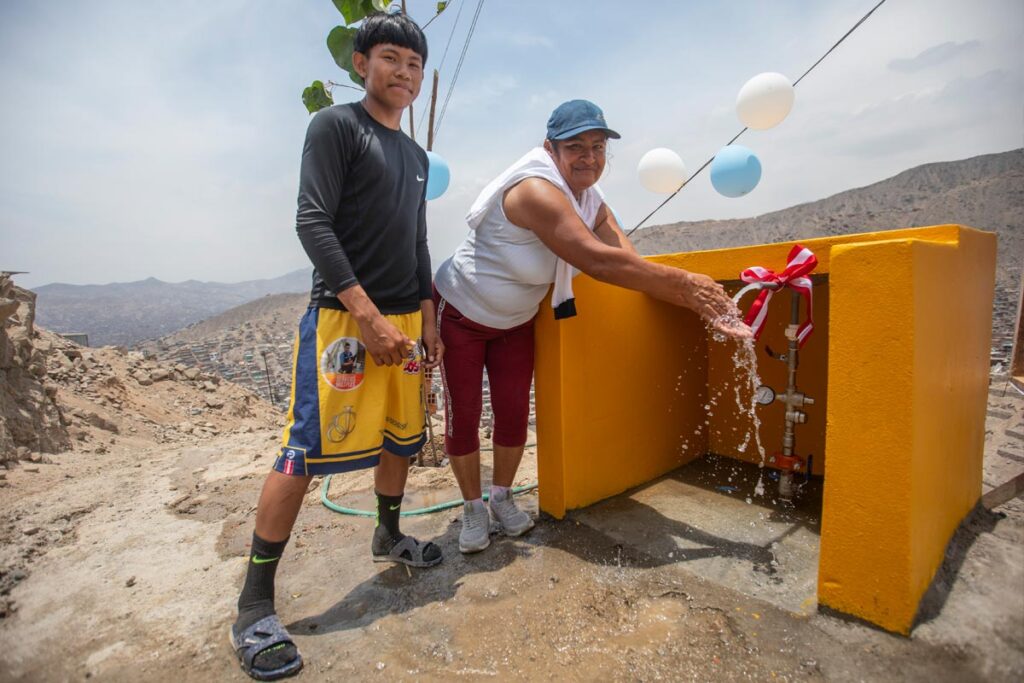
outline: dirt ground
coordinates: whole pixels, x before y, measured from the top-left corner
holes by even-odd
[[[787,609],[736,582],[727,587],[690,568],[685,551],[670,559],[658,528],[630,543],[599,522],[628,500],[657,500],[651,491],[638,490],[558,521],[543,517],[534,531],[518,540],[500,537],[482,554],[462,557],[457,548],[459,510],[405,519],[404,531],[438,542],[446,556],[441,566],[424,570],[375,564],[368,558],[372,519],[335,514],[320,504],[319,482],[311,489],[278,575],[277,607],[306,659],[305,680],[639,680],[1018,681],[1024,677],[1024,504],[1019,497],[993,511],[977,510],[960,529],[911,638],[899,637],[827,612]],[[0,580],[11,604],[0,624],[0,681],[114,680],[247,681],[228,647],[227,634],[245,568],[257,496],[280,434],[261,414],[217,422],[217,433],[180,434],[157,445],[148,434],[123,432],[108,448],[50,456],[50,462],[15,467],[0,482]],[[993,384],[986,449],[985,491],[1024,471],[1024,399]],[[416,468],[410,476],[409,505],[433,504],[457,493],[448,469]],[[347,506],[370,507],[372,479],[364,473],[334,479],[330,498]],[[535,455],[530,448],[517,483],[535,480]],[[528,492],[519,500],[536,515],[537,495]],[[170,410],[164,421],[184,420]]]

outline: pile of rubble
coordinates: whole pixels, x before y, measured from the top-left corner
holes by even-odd
[[[66,423],[56,399],[58,386],[48,378],[48,359],[52,352],[52,340],[39,334],[34,325],[35,311],[35,294],[14,285],[9,273],[0,273],[0,463],[27,458],[34,452],[54,453],[66,449],[70,444]]]
[[[7,464],[17,460],[46,461],[46,455],[66,451],[106,453],[119,435],[135,437],[151,443],[195,441],[235,429],[246,419],[255,418],[257,424],[277,425],[281,415],[251,391],[222,380],[219,376],[179,363],[160,363],[137,352],[125,352],[117,347],[83,348],[60,336],[33,326],[35,295],[14,285],[6,273],[0,280],[0,390],[0,463]]]

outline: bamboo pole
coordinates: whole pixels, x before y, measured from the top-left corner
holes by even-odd
[[[439,76],[438,69],[433,70],[433,81],[428,123],[428,134],[427,151],[431,151],[433,147],[435,111]]]

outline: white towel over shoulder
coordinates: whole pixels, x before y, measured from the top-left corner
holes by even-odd
[[[543,147],[537,147],[526,154],[485,187],[474,202],[466,218],[471,229],[475,230],[490,210],[502,200],[506,191],[526,178],[535,177],[544,178],[563,191],[588,229],[594,230],[598,212],[604,200],[604,195],[596,184],[584,191],[581,202],[577,200],[549,154]],[[557,261],[552,301],[556,319],[570,317],[576,314],[571,281],[578,271],[559,257]]]

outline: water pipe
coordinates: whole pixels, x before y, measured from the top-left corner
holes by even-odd
[[[779,402],[785,405],[785,421],[782,452],[773,454],[766,463],[780,470],[778,496],[784,501],[791,501],[794,493],[793,480],[793,472],[806,472],[806,464],[803,458],[796,454],[795,445],[795,424],[806,424],[806,414],[800,409],[805,405],[814,405],[814,399],[797,390],[796,379],[799,357],[799,344],[797,336],[800,326],[800,294],[796,291],[792,291],[790,323],[786,328],[785,335],[788,341],[787,352],[776,357],[787,364],[787,385],[785,393],[780,395],[767,386],[758,387],[755,393],[755,401],[761,405],[767,405],[773,402]],[[752,290],[765,289],[778,289],[781,284],[774,282],[754,282],[742,288],[733,298],[734,303],[738,303],[744,294]],[[767,352],[772,358],[776,356],[766,347]]]
[[[805,405],[813,405],[814,400],[796,389],[796,374],[799,356],[799,346],[797,335],[800,325],[800,294],[793,290],[791,301],[791,311],[790,322],[785,331],[788,342],[787,353],[778,358],[787,362],[788,374],[786,393],[775,398],[785,405],[785,423],[783,439],[783,453],[775,454],[769,459],[769,463],[780,469],[779,488],[779,497],[787,502],[793,498],[793,472],[805,471],[805,461],[795,453],[795,425],[806,423],[806,413],[799,409]]]
[[[750,291],[762,289],[769,289],[776,290],[780,286],[779,283],[773,282],[753,282],[740,289],[732,298],[733,302],[738,305],[739,302],[746,293]]]

